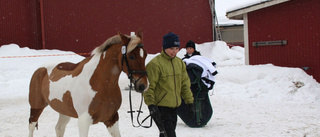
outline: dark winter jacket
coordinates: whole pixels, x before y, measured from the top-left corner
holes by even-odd
[[[200,52],[196,51],[194,51],[191,56],[186,53],[184,56],[185,57],[181,59],[183,60],[184,59],[187,59],[195,55],[201,55]]]

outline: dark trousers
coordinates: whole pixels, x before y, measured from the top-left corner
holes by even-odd
[[[177,108],[173,108],[163,107],[159,106],[158,108],[161,114],[161,120],[164,126],[164,128],[168,136],[169,137],[176,137],[175,128],[176,130],[177,120]],[[160,135],[160,137],[163,137],[163,135]]]

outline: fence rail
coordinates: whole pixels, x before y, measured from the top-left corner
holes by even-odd
[[[33,55],[19,56],[3,56],[1,57],[0,55],[0,58],[21,58],[36,57],[43,57],[58,56],[65,56],[80,55],[87,56],[91,54],[92,53],[75,53],[71,54],[58,54],[44,55]]]

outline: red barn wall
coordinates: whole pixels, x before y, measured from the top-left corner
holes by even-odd
[[[8,20],[2,20],[1,23],[11,24],[11,26],[5,27],[0,26],[6,36],[10,31],[8,27],[16,29],[10,35],[12,39],[5,37],[0,40],[1,45],[8,43],[16,43],[22,46],[26,46],[36,48],[44,47],[48,49],[56,49],[72,51],[79,53],[89,52],[95,47],[100,45],[108,38],[117,34],[118,31],[129,35],[131,31],[135,31],[142,28],[144,36],[144,43],[146,50],[150,53],[156,53],[161,51],[162,45],[162,36],[170,31],[180,35],[181,46],[185,47],[186,42],[191,39],[198,43],[212,41],[212,33],[211,14],[208,1],[204,0],[199,1],[183,0],[166,1],[152,0],[97,0],[93,1],[79,0],[76,2],[72,0],[56,1],[58,0],[43,0],[44,37],[45,45],[41,44],[41,36],[37,35],[42,32],[36,29],[42,28],[39,24],[40,12],[36,5],[40,5],[39,0],[33,0],[31,3],[30,0],[1,0],[1,15],[3,10],[2,7],[7,7],[7,13],[12,12],[20,13],[12,19]],[[18,28],[27,29],[25,33],[21,34]],[[19,40],[28,42],[23,42],[19,43]],[[27,14],[22,17],[20,14]]]
[[[39,45],[38,36],[39,38],[39,32],[41,32],[38,27],[38,17],[37,19],[38,11],[37,13],[38,8],[36,2],[36,0],[0,0],[0,46],[3,45],[14,43],[25,47],[35,48],[36,49],[41,48],[41,45]]]
[[[249,60],[250,64],[262,64],[271,63],[278,66],[295,67],[311,67],[306,72],[311,75],[320,82],[320,21],[320,4],[318,0],[291,0],[291,1],[283,3],[248,13],[248,22],[249,44]],[[271,46],[257,47],[252,46],[252,42],[267,41],[275,41],[277,40],[287,40],[288,44],[284,46]]]

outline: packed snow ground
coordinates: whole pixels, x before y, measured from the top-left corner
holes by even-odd
[[[300,68],[290,68],[273,66],[272,64],[258,65],[254,66],[248,65],[244,65],[244,49],[240,47],[229,48],[224,42],[216,41],[197,45],[197,49],[205,56],[214,60],[217,64],[218,74],[216,78],[216,84],[213,90],[209,92],[211,103],[215,112],[208,124],[202,128],[191,128],[187,126],[179,119],[176,131],[178,137],[291,137],[320,137],[320,84],[315,81],[312,77],[308,75]],[[16,44],[0,46],[0,137],[22,137],[28,135],[28,120],[29,116],[28,91],[30,78],[35,70],[44,63],[53,60],[64,60],[74,62],[78,62],[84,58],[77,55],[55,56],[29,57],[11,57],[15,56],[72,54],[72,52],[61,51],[57,50],[35,50],[27,48],[21,48]],[[155,125],[150,128],[138,128],[132,127],[130,117],[128,113],[129,107],[127,86],[130,83],[125,74],[120,74],[119,85],[121,89],[123,101],[119,111],[120,117],[120,130],[123,137],[154,137],[159,135]],[[38,137],[51,137],[55,136],[55,125],[58,118],[58,114],[48,106],[42,114],[39,120],[39,130],[35,130],[34,136]],[[95,137],[110,136],[103,123],[90,126],[89,137]],[[72,119],[67,126],[65,137],[78,137],[77,119]],[[134,109],[138,109],[140,101],[140,94],[133,92]],[[144,112],[140,118],[145,118],[148,113],[147,107],[143,105]],[[186,50],[182,49],[178,54],[178,57],[182,57]],[[147,62],[151,60],[155,55],[148,54]]]

